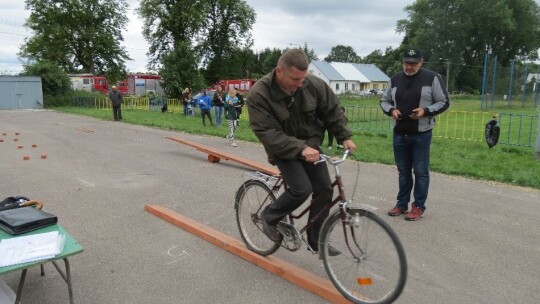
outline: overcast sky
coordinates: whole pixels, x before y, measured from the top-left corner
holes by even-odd
[[[335,0],[245,0],[256,12],[256,20],[252,30],[255,51],[260,51],[267,47],[283,49],[288,47],[308,44],[322,60],[328,54],[332,47],[338,45],[351,46],[359,56],[364,56],[377,49],[384,51],[387,46],[395,48],[400,45],[403,36],[396,33],[396,21],[408,17],[403,9],[415,0],[389,0],[367,1]],[[32,34],[23,25],[30,12],[24,9],[24,0],[0,0],[0,74],[14,74],[21,71],[22,67],[17,57],[17,53],[25,38]],[[142,23],[134,13],[134,9],[138,6],[140,0],[128,0],[130,21],[122,43],[133,60],[126,63],[130,72],[146,72],[147,58],[145,54],[148,46],[141,33]]]

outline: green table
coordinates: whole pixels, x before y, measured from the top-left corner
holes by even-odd
[[[74,304],[70,266],[68,261],[68,257],[82,252],[83,248],[61,225],[56,224],[51,226],[50,226],[19,235],[13,236],[8,234],[1,230],[0,231],[0,240],[41,233],[57,231],[61,234],[65,235],[65,239],[63,251],[58,255],[53,258],[4,267],[0,267],[0,276],[10,272],[22,270],[20,282],[17,290],[16,301],[15,303],[21,303],[21,297],[27,269],[31,267],[41,265],[41,274],[43,277],[44,273],[43,264],[50,262],[54,265],[57,270],[67,284],[69,296],[69,300],[71,304]],[[63,259],[65,264],[65,273],[57,263],[56,261],[62,259]]]

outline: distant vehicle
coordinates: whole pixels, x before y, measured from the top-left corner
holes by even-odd
[[[358,94],[361,96],[367,97],[368,96],[372,96],[374,95],[372,91],[368,89],[362,91]]]
[[[98,91],[107,94],[109,89],[109,85],[107,79],[103,76],[98,76],[91,74],[68,74],[72,84],[72,88],[75,90],[80,90],[89,92],[93,92]]]
[[[230,80],[221,80],[213,84],[212,87],[221,86],[224,91],[224,92],[228,92],[229,90],[233,88],[237,88],[240,93],[244,94],[250,90],[253,85],[256,81],[255,79],[232,79]]]
[[[154,91],[155,95],[161,96],[165,94],[161,86],[162,77],[158,75],[154,74],[142,74],[138,73],[136,74],[129,74],[127,80],[128,86],[128,90],[127,95],[142,96],[146,96],[150,91]]]
[[[128,83],[127,81],[117,81],[116,84],[117,90],[123,94],[124,95],[128,95],[129,88]]]

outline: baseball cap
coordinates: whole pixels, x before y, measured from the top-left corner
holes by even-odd
[[[408,62],[417,63],[422,59],[422,55],[420,51],[420,50],[413,48],[409,49],[406,49],[403,54],[402,62]]]

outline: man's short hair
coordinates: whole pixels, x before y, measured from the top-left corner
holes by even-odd
[[[294,67],[301,71],[307,71],[309,64],[309,60],[306,54],[300,49],[288,49],[281,55],[278,61],[278,67],[285,68]]]

